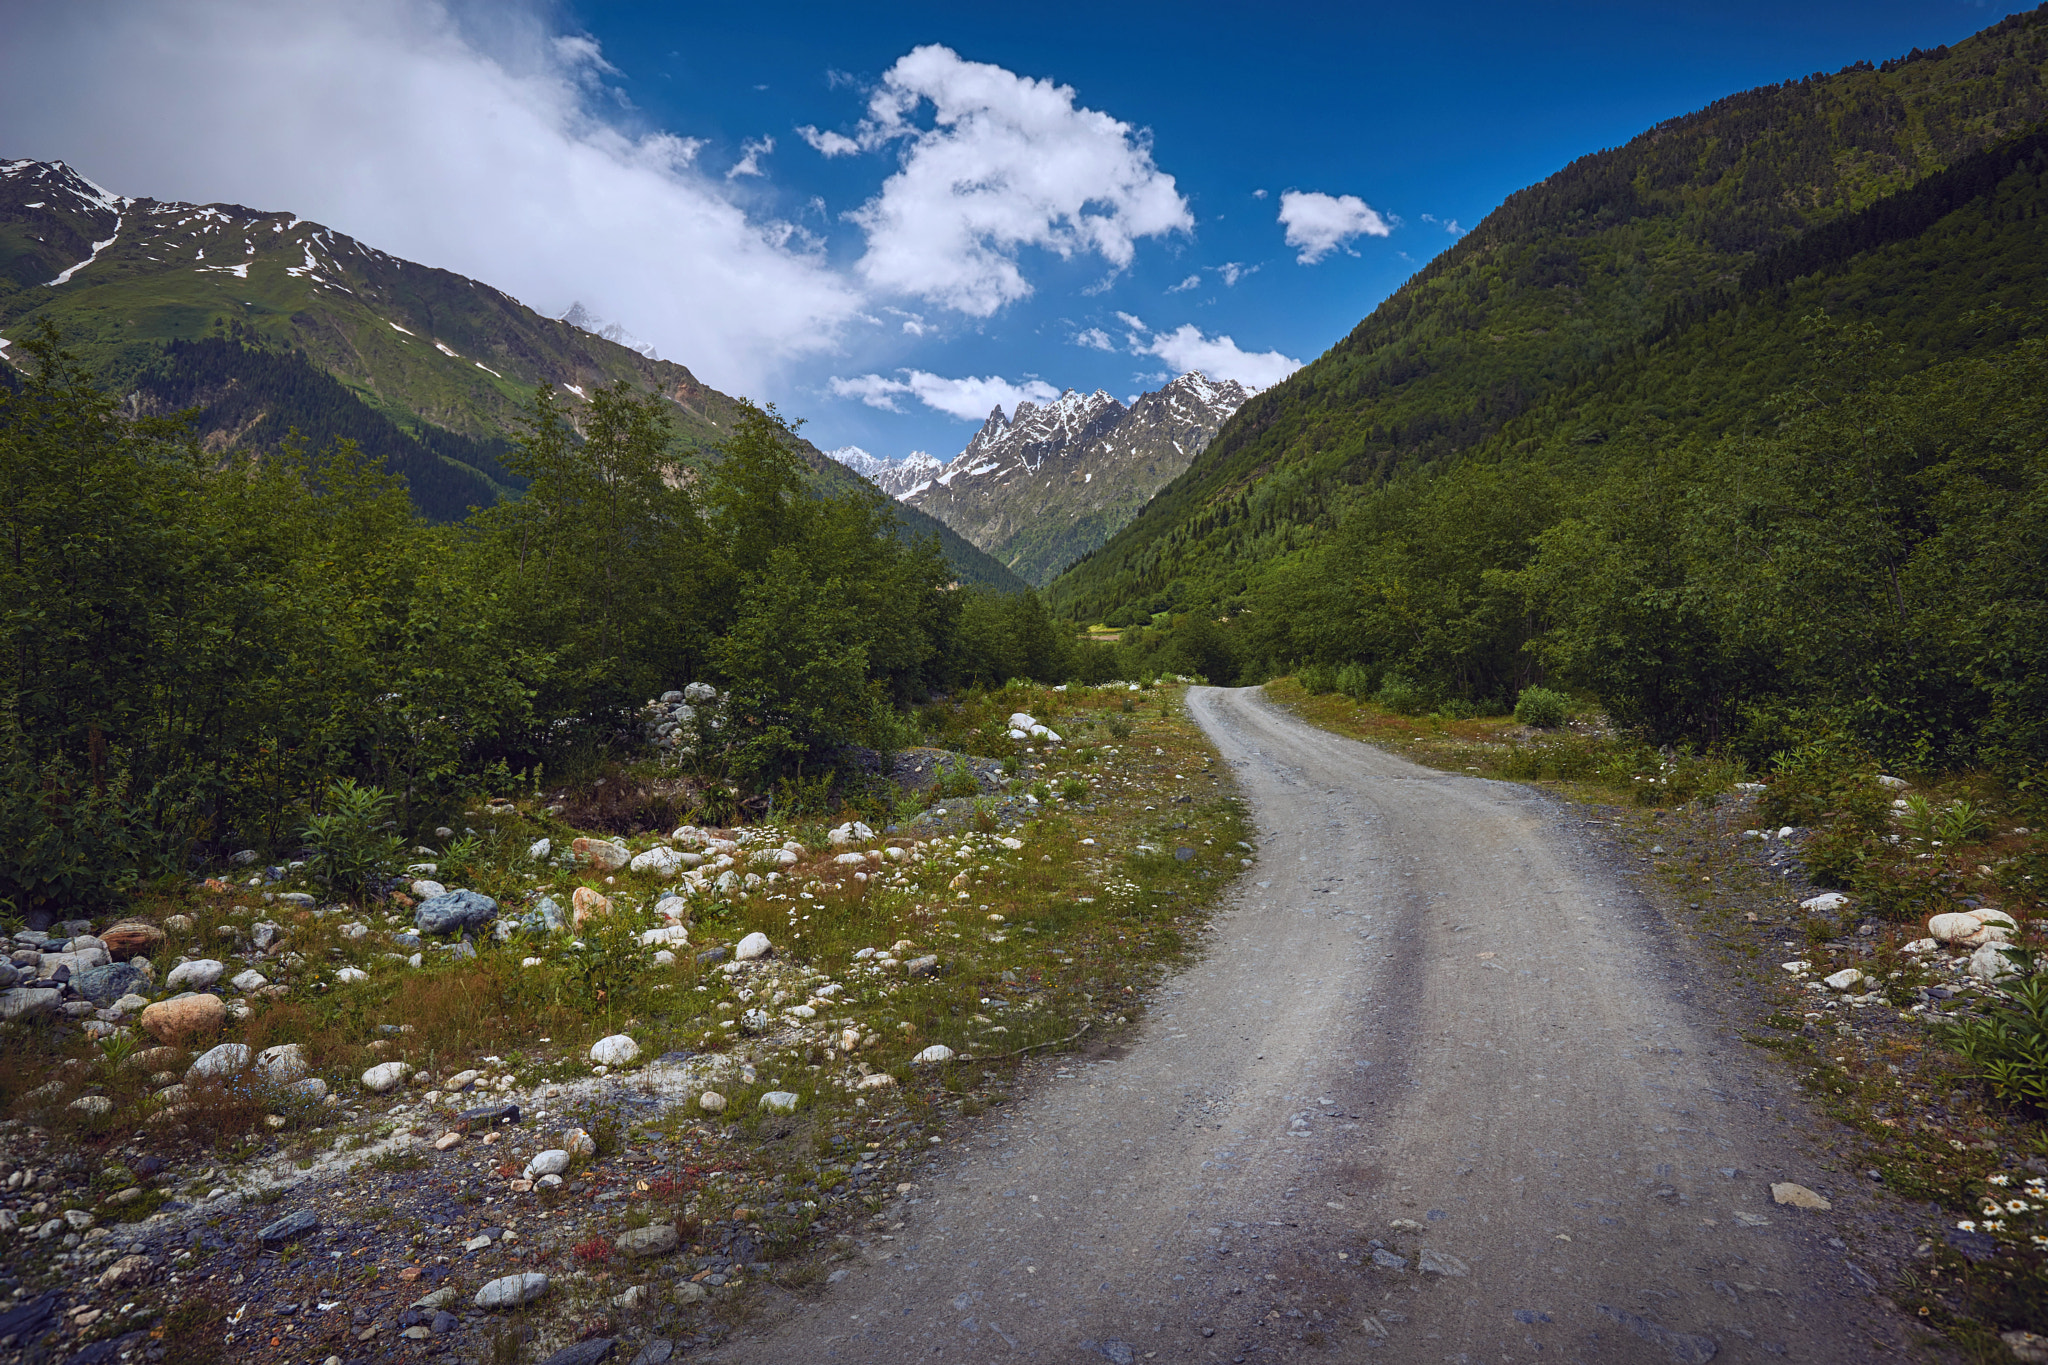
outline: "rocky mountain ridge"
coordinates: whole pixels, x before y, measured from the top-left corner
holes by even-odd
[[[1156,490],[1184,471],[1224,424],[1255,392],[1237,381],[1212,381],[1198,371],[1185,374],[1127,406],[1102,389],[1086,394],[1070,389],[1049,403],[1020,402],[1007,418],[999,405],[956,458],[943,463],[921,451],[898,463],[881,461],[855,446],[831,453],[904,503],[936,517],[1030,583],[1043,584],[1126,525]]]

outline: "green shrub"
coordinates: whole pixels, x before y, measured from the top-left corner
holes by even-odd
[[[0,907],[11,905],[16,915],[60,913],[70,908],[97,909],[117,901],[136,878],[131,822],[117,784],[101,791],[59,758],[37,768],[16,751],[14,759],[0,770]]]
[[[1118,740],[1123,740],[1128,738],[1131,732],[1130,722],[1121,714],[1110,715],[1106,723],[1106,727],[1111,735]],[[1130,703],[1126,699],[1126,707]]]
[[[971,768],[963,758],[950,767],[940,766],[937,794],[943,797],[956,798],[974,797],[979,793],[979,784]]]
[[[1382,683],[1375,698],[1378,705],[1397,714],[1413,716],[1421,714],[1429,709],[1429,698],[1424,690],[1408,679],[1399,675],[1389,674]]]
[[[1077,778],[1068,778],[1061,784],[1060,793],[1062,799],[1072,802],[1084,801],[1090,794],[1090,789],[1085,781]]]
[[[302,830],[302,838],[312,851],[311,868],[337,894],[362,896],[375,881],[394,873],[401,861],[405,842],[387,827],[393,798],[375,786],[360,785],[346,778],[331,784],[326,793],[327,810],[310,818]]]
[[[1962,1057],[1972,1078],[1985,1084],[2001,1102],[2038,1107],[2048,1105],[2048,979],[2039,972],[2034,953],[2026,949],[2008,948],[2001,950],[2022,974],[2016,981],[2007,981],[2005,997],[1994,1001],[1984,1015],[1947,1026],[1944,1038]]]
[[[1335,680],[1335,690],[1355,701],[1363,702],[1375,691],[1372,671],[1357,664],[1348,664],[1338,671]]]
[[[1297,669],[1295,677],[1299,685],[1311,695],[1322,695],[1337,690],[1337,675],[1331,668],[1320,664],[1308,664]]]
[[[1554,729],[1564,724],[1570,709],[1569,699],[1562,694],[1542,687],[1532,687],[1522,690],[1513,714],[1518,723],[1541,729]]]

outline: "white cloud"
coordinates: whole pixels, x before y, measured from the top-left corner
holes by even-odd
[[[1304,265],[1314,264],[1359,235],[1387,237],[1393,229],[1388,220],[1355,195],[1332,196],[1317,192],[1288,191],[1282,193],[1278,220],[1286,227],[1285,244],[1298,248],[1297,262]]]
[[[1166,293],[1173,294],[1197,288],[1201,283],[1201,275],[1197,273],[1187,277],[1177,284],[1166,289]]]
[[[1268,191],[1262,188],[1253,190],[1253,198],[1259,200],[1265,200],[1268,196]]]
[[[1222,277],[1226,287],[1233,287],[1242,278],[1259,270],[1258,264],[1248,267],[1236,262],[1229,262],[1214,268]]]
[[[1088,348],[1114,353],[1116,346],[1111,337],[1100,328],[1090,328],[1079,332],[1074,338],[1075,344]]]
[[[120,193],[290,210],[398,255],[484,280],[553,315],[578,298],[722,388],[755,394],[793,356],[832,348],[860,293],[811,253],[776,245],[782,229],[753,220],[693,165],[697,141],[633,126],[602,78],[612,70],[593,40],[554,32],[545,0],[470,9],[423,0],[355,0],[345,5],[276,4],[266,0],[122,0],[94,5],[9,6],[0,57],[0,119],[11,155],[64,159]],[[486,21],[472,31],[458,15]]]
[[[795,130],[807,144],[826,157],[849,155],[860,150],[860,144],[854,139],[832,131],[819,129],[810,125],[801,125]]]
[[[1138,239],[1192,230],[1193,219],[1172,178],[1154,166],[1147,135],[1103,113],[1077,106],[1073,88],[1019,76],[999,66],[966,61],[942,45],[916,47],[892,66],[872,95],[856,139],[867,149],[902,144],[900,166],[878,193],[849,217],[865,231],[868,246],[858,269],[877,290],[919,296],[975,316],[988,316],[1032,291],[1018,264],[1022,249],[1034,246],[1065,258],[1094,253],[1117,272],[1130,264]],[[914,120],[928,102],[932,110],[929,129]]]
[[[759,139],[749,139],[742,142],[742,158],[727,171],[726,178],[730,180],[742,175],[759,177],[765,174],[759,164],[760,158],[773,152],[775,145],[774,137],[764,137]]]
[[[952,379],[913,369],[900,371],[906,378],[894,379],[874,374],[830,379],[828,387],[835,396],[855,398],[869,406],[893,412],[903,412],[898,399],[910,395],[925,406],[963,420],[980,421],[996,406],[1013,413],[1020,401],[1046,402],[1059,397],[1059,389],[1034,378],[1018,384],[996,376]]]
[[[1167,362],[1177,374],[1197,369],[1213,380],[1235,380],[1255,390],[1271,387],[1301,368],[1303,363],[1276,351],[1260,353],[1243,351],[1229,335],[1206,336],[1193,324],[1184,324],[1172,332],[1131,337],[1132,354],[1155,356]],[[1142,328],[1136,319],[1126,317],[1128,323]]]

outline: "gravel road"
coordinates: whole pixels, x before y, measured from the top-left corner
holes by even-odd
[[[1441,773],[1312,728],[1268,704],[1257,689],[1195,688],[1188,705],[1234,772],[1259,830],[1259,859],[1224,904],[1203,960],[1162,987],[1129,1050],[1061,1067],[1026,1100],[982,1124],[926,1175],[897,1228],[868,1230],[844,1280],[718,1358],[749,1361],[1262,1361],[1282,1358],[1451,1362],[1866,1361],[1895,1355],[1901,1330],[1840,1235],[1869,1204],[1852,1176],[1815,1170],[1759,1087],[1770,1085],[1686,998],[1700,986],[1652,907],[1628,888],[1570,808],[1526,787]],[[1833,1195],[1833,1213],[1775,1204],[1770,1183],[1789,1180]]]

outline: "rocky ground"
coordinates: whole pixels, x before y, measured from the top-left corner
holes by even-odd
[[[815,1293],[919,1191],[951,1125],[1004,1102],[1035,1052],[1122,1027],[1141,990],[1245,853],[1193,728],[1158,696],[1134,717],[1117,695],[1043,696],[1073,738],[1026,737],[1011,763],[911,750],[901,778],[915,792],[942,760],[976,776],[977,797],[931,796],[893,825],[686,827],[662,837],[606,841],[558,827],[546,797],[496,802],[469,815],[504,858],[451,890],[422,862],[401,901],[335,904],[293,866],[246,867],[115,918],[16,933],[12,1013],[4,1044],[20,1060],[0,1138],[0,1362],[230,1361],[660,1361],[716,1342],[744,1323],[763,1293]]]

